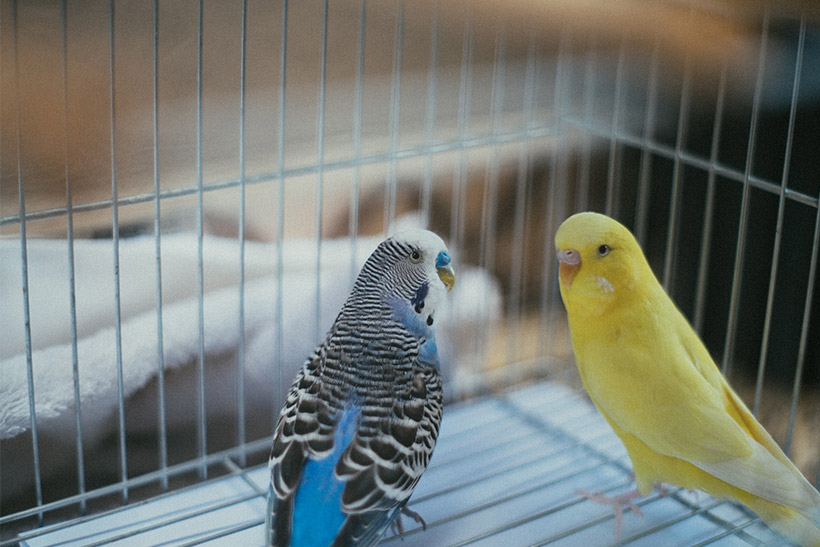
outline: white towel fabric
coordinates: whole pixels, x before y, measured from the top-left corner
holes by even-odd
[[[118,359],[121,354],[123,393],[127,400],[127,434],[151,433],[157,429],[156,389],[142,389],[158,376],[158,326],[155,240],[152,236],[122,239],[119,245],[119,284],[121,319],[121,353],[117,351],[113,246],[111,240],[77,240],[73,243],[77,325],[77,355],[83,436],[86,453],[118,430]],[[163,353],[166,379],[167,430],[196,432],[199,343],[204,344],[207,412],[210,436],[211,417],[236,413],[237,350],[239,338],[239,241],[204,236],[202,250],[204,277],[203,334],[200,338],[198,275],[198,237],[193,234],[174,234],[161,237]],[[316,240],[286,240],[282,248],[282,371],[275,369],[277,281],[276,273],[277,247],[271,243],[245,242],[245,404],[249,422],[258,408],[270,417],[274,396],[279,402],[310,350],[326,332],[352,286],[352,278],[381,238],[358,238],[354,263],[351,239],[325,240],[321,244],[320,317],[316,318]],[[28,284],[35,405],[44,480],[65,466],[76,467],[75,408],[67,241],[30,239],[27,245]],[[30,427],[20,241],[0,240],[0,439],[6,439],[1,477],[6,495],[13,495],[33,482],[28,435],[19,436]],[[497,283],[481,270],[459,267],[452,301],[440,319],[439,345],[443,352],[460,357],[450,366],[475,361],[469,353],[476,344],[449,339],[446,333],[480,332],[475,328],[499,318],[502,298]],[[275,394],[277,372],[284,381]],[[133,444],[129,444],[129,472],[132,466]],[[152,462],[156,462],[156,447],[150,447]]]

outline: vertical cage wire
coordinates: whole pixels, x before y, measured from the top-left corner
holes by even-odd
[[[656,133],[659,86],[660,45],[656,39],[652,47],[651,57],[649,63],[649,69],[645,114],[642,136],[641,156],[639,167],[639,177],[635,211],[635,228],[634,232],[636,239],[640,244],[644,245],[647,238],[647,224],[652,164],[653,156],[646,144],[654,140]]]
[[[488,271],[493,271],[495,259],[495,245],[499,173],[499,151],[497,145],[487,155],[484,167],[478,252],[478,265]],[[490,135],[495,137],[499,134],[504,102],[505,72],[506,65],[505,50],[506,29],[502,26],[495,35],[490,103]],[[486,323],[476,324],[475,338],[477,342],[476,353],[476,373],[486,361],[488,344],[487,338],[489,327]]]
[[[801,77],[806,27],[805,29],[805,16],[801,18],[795,64],[795,70],[792,88],[790,109],[779,195],[777,217],[767,298],[759,362],[754,394],[753,411],[755,415],[759,415],[762,393],[772,316],[775,290],[777,278],[785,209],[785,193],[789,178],[789,169],[791,161],[793,140],[799,89]],[[785,451],[788,455],[790,443],[786,443]],[[790,421],[789,427],[790,431],[793,425]]]
[[[592,135],[591,131],[585,131],[581,146],[580,157],[581,166],[578,174],[575,204],[575,210],[582,211],[589,209],[589,191],[591,179],[591,173],[590,169],[592,154]],[[597,59],[596,50],[597,52],[595,37],[589,39],[588,48],[584,57],[584,74],[582,86],[582,109],[581,118],[586,121],[593,117],[594,100],[595,66]],[[586,128],[580,127],[582,131]]]
[[[165,372],[165,353],[163,333],[163,313],[161,231],[161,202],[159,160],[159,0],[154,0],[152,14],[152,74],[153,78],[152,87],[152,169],[154,196],[153,225],[155,249],[157,332],[157,429],[158,467],[161,472],[160,484],[163,491],[167,491],[169,484],[167,471],[168,467],[168,441],[166,407]]]
[[[22,129],[20,111],[20,91],[18,6],[15,1],[12,5],[12,26],[14,50],[15,100],[17,106],[16,123],[16,144],[18,207],[20,234],[21,269],[23,300],[23,309],[25,340],[26,370],[32,449],[32,464],[34,472],[34,490],[37,508],[43,505],[42,479],[41,474],[39,444],[35,399],[35,391],[32,352],[27,244],[25,195],[24,188]],[[38,511],[37,516],[39,525],[43,524],[43,513]]]
[[[327,83],[326,79],[327,67],[327,42],[329,11],[329,0],[324,0],[323,9],[321,45],[321,55],[319,71],[319,89],[317,131],[317,170],[316,203],[316,259],[315,306],[314,339],[320,339],[322,326],[321,319],[321,261],[323,235],[322,231],[323,223],[323,209],[325,146],[325,127]]]
[[[815,203],[816,214],[805,302],[803,313],[797,360],[790,405],[788,426],[784,450],[788,456],[791,448],[805,362],[807,341],[817,273],[818,246],[820,246],[820,195],[817,195]],[[805,14],[801,17],[796,62],[789,118],[789,130],[787,140],[778,213],[778,230],[776,235],[775,254],[773,261],[773,270],[777,261],[777,254],[779,250],[781,220],[783,208],[783,202],[788,180],[788,171],[791,161],[794,124],[796,113],[799,84],[802,73],[806,28],[806,19]],[[769,334],[771,310],[767,303],[767,313],[764,328],[764,347],[761,351],[761,364],[757,382],[762,385],[764,354]],[[819,466],[814,484],[820,486],[820,468]],[[757,408],[759,388],[757,386],[755,394],[755,405]],[[770,300],[774,291],[774,280],[769,289]]]
[[[196,92],[196,216],[197,254],[197,282],[199,342],[197,366],[197,455],[199,462],[199,479],[208,479],[207,454],[207,405],[206,396],[205,351],[204,258],[204,188],[203,165],[203,88],[204,24],[204,0],[199,0],[197,7],[197,49]]]
[[[817,205],[813,241],[810,263],[806,300],[803,313],[797,363],[789,413],[789,424],[785,443],[787,455],[792,443],[795,420],[800,393],[801,380],[805,362],[810,316],[813,304],[814,292],[817,276],[818,248],[820,244],[820,204]],[[817,476],[814,482],[815,486],[820,485],[820,467],[818,467]]]
[[[281,37],[280,46],[279,73],[280,85],[278,100],[279,123],[277,130],[278,143],[277,150],[277,162],[278,170],[276,178],[278,182],[275,241],[276,245],[276,291],[274,317],[275,331],[275,356],[274,363],[275,369],[272,388],[274,394],[285,384],[284,361],[284,334],[282,322],[284,316],[283,301],[284,253],[283,255],[284,237],[285,186],[285,137],[287,65],[288,12],[289,0],[283,0],[282,5]],[[274,395],[272,422],[276,423],[279,408],[283,402]]]
[[[620,167],[622,158],[621,143],[618,137],[622,120],[622,112],[624,101],[624,96],[626,53],[626,45],[621,41],[618,50],[618,55],[616,67],[616,72],[609,144],[606,198],[604,212],[609,216],[617,216],[619,203],[618,194],[618,186],[620,182]]]
[[[510,266],[510,277],[511,283],[506,313],[508,318],[507,341],[506,353],[508,362],[515,362],[517,357],[518,327],[521,317],[520,311],[525,255],[524,250],[526,199],[528,187],[531,183],[529,166],[531,159],[530,143],[526,140],[519,149],[516,170],[516,186],[513,224],[514,228]],[[535,31],[530,28],[526,57],[526,63],[522,109],[523,114],[521,126],[525,132],[533,116],[534,104],[535,50],[536,46]],[[538,356],[545,356],[544,348],[538,348]],[[541,311],[542,321],[546,314],[546,310],[542,306]]]
[[[122,323],[122,313],[120,275],[120,235],[117,162],[116,147],[117,112],[116,107],[115,82],[115,14],[114,1],[110,0],[108,13],[109,17],[109,53],[108,57],[109,67],[109,114],[110,118],[109,133],[111,184],[111,195],[113,266],[115,322],[116,365],[117,383],[119,458],[122,504],[128,503],[126,430],[125,415],[125,396],[123,372]]]
[[[750,179],[752,175],[752,170],[759,117],[763,84],[765,72],[765,65],[769,28],[768,9],[763,15],[759,59],[756,77],[744,174],[742,192],[740,217],[736,244],[729,312],[726,329],[726,340],[723,351],[721,365],[721,371],[727,378],[731,379],[734,348],[737,332],[737,325],[740,297],[748,221],[749,204],[751,193]]]
[[[495,259],[495,252],[494,248],[496,237],[495,225],[498,212],[497,208],[500,154],[499,147],[494,146],[485,163],[483,201],[478,264],[486,269],[492,270]],[[501,129],[501,120],[503,112],[506,81],[506,53],[505,49],[506,29],[502,26],[498,31],[495,37],[493,69],[490,104],[490,112],[491,122],[490,135],[497,138]]]
[[[542,273],[539,286],[539,327],[541,331],[551,333],[550,309],[549,304],[555,294],[552,286],[550,273],[551,253],[545,252],[542,257],[541,269]],[[528,53],[527,78],[532,77],[534,81],[539,68],[537,57],[530,58],[529,54],[534,52],[536,47],[534,29]],[[547,220],[543,235],[546,244],[549,245],[551,235],[549,227],[552,220],[549,216],[552,206],[548,205],[545,212]],[[549,342],[547,337],[541,337],[538,350],[538,355],[548,355]],[[534,88],[529,94],[525,94],[525,103],[530,113],[536,103]],[[555,157],[550,157],[551,164],[550,169],[551,175]],[[562,82],[561,78],[556,78],[556,88]],[[533,187],[537,183],[533,180],[528,180]],[[559,125],[564,117],[559,115]],[[535,176],[530,172],[531,179]],[[526,119],[531,119],[528,115]]]
[[[462,52],[460,70],[460,82],[458,104],[458,139],[462,142],[468,138],[470,131],[470,120],[472,93],[473,50],[473,14],[468,6],[468,11],[462,37]],[[466,199],[465,188],[467,180],[467,149],[462,147],[458,151],[458,156],[453,181],[453,196],[451,202],[450,231],[449,240],[458,242],[464,240],[464,204]]]
[[[404,0],[399,0],[397,7],[394,40],[394,49],[392,63],[391,85],[389,118],[388,120],[391,151],[395,152],[399,150],[400,143],[401,97],[404,32]],[[393,234],[395,224],[398,175],[397,176],[398,160],[395,154],[391,154],[391,159],[385,184],[384,234]]]
[[[707,187],[704,211],[704,225],[701,237],[695,293],[695,307],[693,321],[693,327],[697,333],[702,334],[706,296],[706,290],[708,277],[709,251],[711,244],[715,196],[716,174],[716,167],[721,140],[725,105],[727,81],[728,62],[724,60],[721,65],[717,96],[714,112],[714,121],[712,129],[712,139],[708,164]]]
[[[62,43],[62,71],[63,103],[63,126],[65,165],[67,250],[68,257],[69,305],[70,322],[72,375],[73,387],[75,430],[75,444],[77,463],[77,488],[80,495],[84,494],[86,490],[85,467],[80,388],[80,381],[78,347],[75,267],[74,246],[73,206],[70,172],[70,156],[68,148],[68,90],[67,75],[68,71],[67,48],[68,41],[67,22],[67,0],[62,0],[60,8],[62,23],[61,33]],[[86,500],[82,499],[79,505],[80,514],[86,514]]]
[[[548,249],[552,250],[553,230],[560,220],[559,203],[566,202],[568,177],[567,173],[568,151],[564,144],[558,144],[550,154],[550,171],[551,198],[547,204],[544,240]],[[545,251],[541,270],[542,282],[541,286],[542,298],[541,329],[547,333],[543,339],[541,351],[545,352],[554,345],[556,330],[550,316],[550,311],[555,309],[560,298],[559,293],[558,280],[553,267],[553,254]],[[560,38],[555,81],[553,88],[553,109],[559,113],[566,111],[564,86],[567,78],[566,69],[566,51],[570,40],[568,32],[564,32]],[[558,135],[565,133],[562,123],[563,117],[559,115],[557,125]]]
[[[360,160],[362,155],[362,127],[364,84],[365,47],[367,12],[367,0],[361,0],[359,15],[359,29],[357,51],[355,95],[353,113],[353,158]],[[350,284],[354,283],[358,272],[358,242],[359,202],[361,195],[361,161],[356,161],[353,166],[351,195],[350,196],[348,230],[351,243],[350,256]]]
[[[237,399],[237,445],[243,448],[239,456],[239,463],[243,468],[247,462],[245,447],[246,442],[245,401],[245,368],[246,364],[245,347],[245,335],[246,331],[245,314],[245,243],[246,239],[245,224],[246,199],[245,162],[245,118],[246,96],[246,59],[247,37],[247,0],[242,0],[241,8],[240,69],[239,110],[239,136],[238,149],[239,195],[238,229],[239,257],[238,288],[238,301],[239,305],[238,314],[236,379],[237,383],[236,393]]]
[[[671,294],[670,288],[673,280],[676,246],[680,221],[678,212],[681,199],[683,182],[681,154],[686,145],[686,137],[691,95],[692,64],[691,57],[687,56],[684,65],[684,72],[675,143],[675,151],[673,163],[672,184],[664,261],[661,279],[664,290]]]
[[[429,60],[425,107],[424,141],[426,147],[431,147],[433,143],[435,126],[438,73],[440,28],[439,29],[440,5],[436,2],[432,17]],[[433,153],[427,152],[426,157],[420,208],[422,212],[422,221],[424,226],[429,228],[432,204],[433,174]]]

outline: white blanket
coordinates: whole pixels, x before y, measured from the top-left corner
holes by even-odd
[[[75,240],[74,251],[80,408],[86,452],[118,430],[118,359],[122,362],[122,388],[128,403],[128,435],[151,432],[157,429],[156,388],[142,389],[158,376],[157,268],[154,237],[138,237],[119,241],[119,283],[121,318],[121,352],[117,348],[113,246],[111,240]],[[282,249],[282,369],[276,369],[277,247],[271,243],[245,242],[245,407],[250,420],[258,408],[270,414],[272,401],[281,399],[308,353],[327,331],[352,286],[352,277],[381,239],[358,238],[354,261],[352,241],[346,239],[322,241],[319,314],[316,318],[316,240],[286,240]],[[33,380],[43,475],[53,475],[63,466],[75,467],[75,407],[69,285],[68,242],[30,239],[27,246]],[[196,430],[196,393],[200,340],[197,237],[193,234],[174,234],[161,237],[163,353],[166,378],[167,429]],[[20,241],[3,240],[0,246],[0,437],[22,448],[6,451],[1,480],[8,495],[31,483],[30,437],[19,435],[31,427],[25,339]],[[239,241],[205,236],[203,243],[204,286],[202,342],[205,356],[208,416],[228,415],[236,409],[237,350],[239,339]],[[469,364],[474,340],[454,349],[446,333],[476,332],[475,323],[485,324],[500,315],[501,297],[496,283],[480,270],[459,267],[452,300],[440,319],[439,347]]]

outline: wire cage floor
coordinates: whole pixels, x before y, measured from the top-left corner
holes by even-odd
[[[449,242],[459,280],[438,329],[447,407],[436,452],[409,504],[428,521],[380,540],[390,545],[769,545],[783,542],[745,508],[673,487],[639,500],[617,536],[612,511],[585,498],[578,489],[616,494],[634,487],[625,450],[579,387],[558,287],[552,239],[559,222],[576,210],[598,210],[617,218],[635,232],[652,267],[744,400],[814,485],[820,477],[820,308],[816,287],[820,232],[820,13],[811,6],[686,2],[591,2],[587,10],[511,0],[501,14],[494,3],[456,0],[315,0],[242,3],[0,0],[0,110],[0,545],[260,545],[271,431],[293,374],[332,322],[365,256],[388,234],[404,226],[428,227]]]
[[[753,514],[733,504],[704,495],[679,489],[657,492],[637,502],[642,516],[626,510],[620,537],[616,537],[612,509],[584,498],[578,489],[611,494],[633,488],[628,456],[615,435],[584,395],[559,383],[541,382],[499,395],[448,406],[435,456],[412,497],[410,507],[426,518],[427,530],[411,522],[401,534],[385,536],[379,545],[592,545],[609,544],[686,546],[697,545],[773,545],[783,541]],[[229,475],[145,502],[90,517],[73,520],[21,535],[23,546],[84,545],[261,545],[269,475],[266,464],[243,470],[228,456],[222,464],[232,471]]]

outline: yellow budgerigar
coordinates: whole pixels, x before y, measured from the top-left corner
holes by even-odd
[[[613,499],[617,508],[651,492],[656,484],[665,483],[706,492],[714,496],[739,501],[755,511],[766,523],[801,545],[820,545],[820,496],[753,416],[722,375],[701,340],[658,282],[633,235],[623,225],[604,215],[590,212],[575,214],[563,222],[554,237],[560,266],[560,290],[567,312],[573,350],[580,375],[589,396],[623,442],[634,467],[637,490]]]

